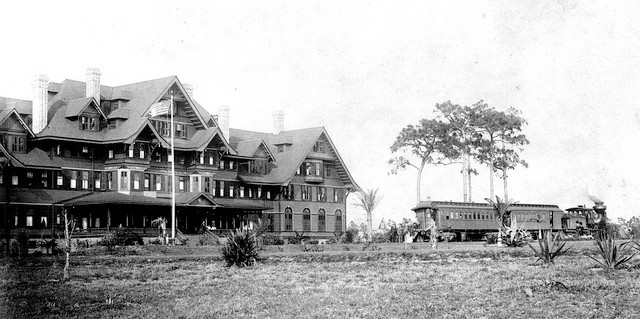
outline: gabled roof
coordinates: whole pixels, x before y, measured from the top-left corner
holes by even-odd
[[[93,106],[103,118],[107,118],[106,116],[99,106],[93,97],[86,97],[72,100],[67,103],[67,107],[65,111],[65,117],[69,118],[72,117],[76,117],[80,115],[89,105]]]
[[[0,143],[0,163],[2,163],[8,161],[12,166],[19,167],[24,167],[24,165],[12,154]]]
[[[6,108],[1,110],[0,113],[0,124],[1,124],[8,118],[12,115],[16,118],[25,130],[30,136],[31,137],[35,137],[35,135],[31,129],[27,124],[22,117],[15,108],[11,107],[12,108]]]
[[[250,157],[254,157],[258,153],[261,148],[270,160],[275,161],[275,158],[272,153],[268,146],[263,139],[256,139],[254,140],[238,141],[234,148],[237,151],[238,155]]]
[[[19,114],[28,115],[32,114],[32,102],[27,100],[18,99],[6,97],[0,97],[0,109],[11,108],[15,108]]]
[[[269,133],[265,133],[235,129],[230,129],[230,144],[237,145],[242,141],[259,140],[264,140],[275,159],[274,167],[271,170],[269,175],[260,178],[260,182],[265,182],[269,181],[275,184],[284,185],[288,184],[300,166],[309,155],[315,143],[320,137],[325,136],[335,156],[337,164],[344,168],[345,175],[341,176],[344,184],[353,189],[360,189],[355,182],[348,171],[343,161],[329,137],[324,127],[317,127],[288,131],[284,131],[276,135]],[[284,152],[278,153],[275,148],[276,143],[281,143],[285,140],[289,146]],[[239,178],[251,179],[255,179],[256,177],[243,176]]]

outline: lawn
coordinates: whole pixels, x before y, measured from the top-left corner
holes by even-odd
[[[415,244],[405,251],[402,244],[380,245],[377,250],[362,251],[362,245],[323,245],[323,252],[303,252],[300,246],[272,246],[263,252],[264,259],[255,267],[242,269],[225,267],[215,247],[140,247],[121,250],[119,254],[105,256],[98,252],[82,252],[72,258],[72,280],[62,283],[62,259],[51,257],[0,260],[0,318],[227,318],[231,317],[264,318],[421,318],[425,317],[444,318],[636,318],[640,316],[640,268],[637,260],[633,261],[634,269],[605,272],[594,269],[596,263],[583,255],[592,253],[591,244],[580,243],[571,255],[561,257],[553,267],[542,267],[527,248],[500,248],[478,245],[446,244],[433,251],[425,244]]]

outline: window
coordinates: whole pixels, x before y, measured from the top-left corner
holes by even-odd
[[[134,144],[130,144],[132,145],[128,145],[128,156],[129,158],[133,158],[134,156]]]
[[[317,201],[326,201],[326,188],[324,187],[318,187],[317,190]]]
[[[214,156],[211,156],[210,154],[209,159],[209,165],[214,165]]]
[[[87,171],[83,171],[82,173],[81,171],[82,177],[82,182],[81,180],[82,185],[82,189],[88,189],[89,187],[89,172]]]
[[[120,174],[120,180],[119,189],[122,190],[128,190],[129,188],[129,184],[128,186],[129,181],[128,176],[128,172],[126,171],[121,171]]]
[[[225,162],[224,160],[220,160],[219,165],[219,169],[224,169],[225,167]]]
[[[311,229],[311,221],[310,210],[307,208],[306,207],[303,211],[303,231],[310,231]]]
[[[157,191],[161,191],[162,189],[162,175],[154,175],[155,179],[155,190]]]
[[[61,145],[57,144],[59,145],[56,145],[55,150],[55,154],[59,156],[60,154],[61,156]]]
[[[229,169],[232,170],[234,169],[234,161],[229,161]]]
[[[258,186],[257,191],[257,196],[258,198],[262,198],[262,187],[260,186]]]
[[[182,138],[186,138],[186,128],[184,124],[176,124],[176,136],[174,137]]]
[[[325,210],[321,208],[318,212],[318,231],[326,231],[326,215]]]
[[[150,177],[151,179],[150,174],[145,174],[144,177],[144,190],[149,191],[150,189],[150,182],[151,184]]]
[[[17,175],[13,175],[12,178],[12,185],[14,185],[14,186],[19,184],[19,179]]]
[[[305,175],[311,175],[311,163],[305,163],[303,164],[305,167],[305,171],[304,169]]]
[[[280,153],[284,152],[285,148],[283,144],[278,144],[280,145],[276,145],[277,151],[279,153]]]
[[[325,171],[325,175],[326,177],[330,177],[331,176],[331,172],[332,166],[331,164],[326,164],[324,165]]]
[[[204,152],[201,152],[199,158],[199,162],[200,164],[204,164]]]
[[[343,190],[338,188],[334,188],[334,202],[342,203],[344,199],[344,192]]]
[[[225,195],[225,188],[224,181],[220,181],[219,184],[219,195],[220,197],[224,197]]]
[[[140,144],[142,145],[139,145],[139,157],[142,159],[146,158],[145,157],[145,149],[144,144]]]
[[[102,177],[101,173],[97,172],[94,176],[94,182],[96,190],[101,188],[101,181]]]
[[[285,210],[285,230],[289,230],[289,231],[293,230],[293,216],[292,209],[289,207],[288,206]]]
[[[184,176],[180,176],[179,179],[179,188],[178,186],[179,191],[184,191],[185,189],[185,178]]]
[[[322,176],[322,163],[315,163],[315,175],[318,176]]]
[[[306,186],[301,186],[301,190],[302,200],[309,200],[310,198],[310,187]]]
[[[267,190],[266,195],[266,199],[271,199],[271,191],[269,190]]]
[[[48,187],[48,173],[46,171],[41,173],[41,184],[44,188]]]
[[[238,196],[242,197],[245,197],[245,190],[244,186],[240,186],[239,189],[240,195]]]
[[[108,158],[110,158],[110,159],[114,157],[114,151],[110,149],[108,152]]]
[[[33,216],[26,216],[26,226],[29,227],[33,227]]]
[[[210,178],[208,177],[204,177],[204,192],[206,193],[210,193],[211,189],[210,184]]]
[[[133,176],[134,180],[133,184],[133,188],[136,190],[140,189],[140,175],[138,173],[134,173]]]
[[[318,141],[314,144],[313,148],[313,152],[325,153],[325,143],[322,141]]]
[[[341,232],[343,231],[342,212],[339,208],[335,212],[335,231]]]
[[[97,131],[97,118],[88,116],[80,116],[80,130],[95,131]]]
[[[78,172],[74,171],[72,173],[71,171],[70,187],[75,189],[77,186],[77,173]]]
[[[25,138],[20,136],[14,136],[13,139],[13,143],[11,147],[11,148],[13,152],[24,153],[25,151]]]
[[[190,184],[191,192],[198,192],[201,190],[200,177],[201,176],[191,176],[191,182]]]
[[[56,185],[62,187],[64,183],[64,178],[61,173],[58,173]]]
[[[235,197],[236,194],[234,192],[234,185],[230,183],[229,184],[229,194],[228,192],[229,197]]]

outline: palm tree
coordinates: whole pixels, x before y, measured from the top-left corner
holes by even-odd
[[[510,225],[510,214],[509,209],[512,203],[508,201],[502,201],[497,195],[495,201],[491,200],[493,199],[485,198],[485,199],[493,208],[495,215],[495,217],[498,223],[498,245],[501,246],[502,242],[502,229],[505,227]]]
[[[357,192],[357,201],[354,205],[363,209],[364,209],[367,215],[367,225],[369,234],[369,238],[371,239],[372,225],[372,214],[374,210],[380,202],[383,196],[378,196],[378,188],[374,189],[367,189],[366,191],[362,191]]]

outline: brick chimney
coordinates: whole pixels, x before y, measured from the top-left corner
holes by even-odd
[[[222,132],[222,133],[227,141],[229,140],[229,117],[230,109],[227,105],[223,105],[218,107],[218,124]]]
[[[101,73],[98,68],[88,68],[86,72],[86,90],[85,97],[94,97],[98,104],[100,104],[100,77]]]
[[[190,96],[189,97],[193,99],[194,97],[193,92],[194,94],[194,89],[193,85],[192,85],[188,83],[184,83],[183,86],[186,92],[185,93]]]
[[[277,110],[273,112],[273,134],[276,135],[283,131],[284,131],[284,112],[281,110]]]
[[[32,92],[33,96],[32,107],[32,131],[36,134],[42,131],[47,125],[48,120],[47,116],[48,110],[48,86],[49,80],[46,75],[40,74],[41,75],[36,75],[32,84]]]

